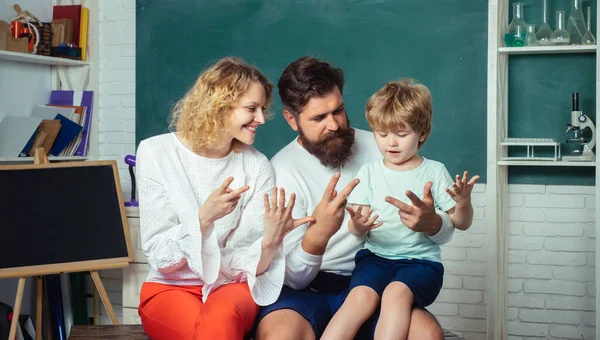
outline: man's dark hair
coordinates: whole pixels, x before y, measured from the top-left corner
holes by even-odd
[[[331,93],[337,87],[341,93],[343,93],[344,79],[344,75],[342,70],[327,63],[319,60],[313,57],[304,56],[291,63],[284,71],[281,76],[278,83],[279,95],[282,101],[284,108],[295,116],[302,112],[305,106],[312,97],[322,97]]]

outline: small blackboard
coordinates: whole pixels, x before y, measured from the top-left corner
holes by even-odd
[[[88,271],[121,267],[132,261],[128,227],[124,209],[123,200],[117,168],[115,161],[90,161],[80,162],[7,166],[0,166],[0,277],[20,277],[63,272]]]

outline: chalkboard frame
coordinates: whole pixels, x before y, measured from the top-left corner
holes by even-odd
[[[10,165],[0,166],[0,171],[28,170],[51,169],[73,167],[79,167],[110,166],[113,172],[119,207],[127,251],[127,257],[108,258],[104,259],[83,261],[69,262],[50,264],[25,266],[0,269],[0,279],[44,275],[73,272],[92,271],[120,268],[126,267],[133,259],[129,228],[126,217],[121,185],[116,161],[112,160],[105,160],[103,161],[65,162],[60,163],[38,164]]]

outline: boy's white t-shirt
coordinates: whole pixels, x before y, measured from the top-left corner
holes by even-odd
[[[379,227],[372,230],[367,234],[365,247],[375,254],[384,258],[395,260],[400,259],[420,259],[441,262],[440,247],[424,234],[413,231],[403,224],[398,214],[398,209],[384,200],[386,196],[394,197],[407,204],[413,205],[404,192],[410,190],[423,200],[423,189],[427,182],[431,181],[433,185],[431,190],[436,209],[444,211],[448,211],[455,206],[455,202],[444,189],[452,187],[452,178],[443,164],[439,162],[423,158],[423,162],[416,168],[408,171],[397,171],[387,168],[381,159],[363,165],[356,176],[361,180],[357,187],[353,190],[348,199],[348,203],[353,204],[370,205],[375,214],[379,215],[378,221],[384,223]]]

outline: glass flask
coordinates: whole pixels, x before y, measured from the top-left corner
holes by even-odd
[[[517,35],[520,39],[520,42],[517,42],[517,45],[522,46],[525,36],[526,29],[524,20],[523,7],[523,3],[515,2],[513,5],[513,18],[510,24],[508,25],[504,35],[505,46],[510,47],[514,47],[515,45],[513,41]],[[517,30],[518,26],[520,29],[518,34]]]
[[[512,45],[512,47],[520,47],[524,46],[524,38],[521,37],[525,37],[524,36],[521,25],[516,27],[516,32],[513,38]]]
[[[557,25],[556,29],[551,36],[551,40],[554,45],[568,45],[570,41],[570,37],[569,33],[565,29],[565,11],[556,11],[556,25]]]
[[[591,7],[587,7],[587,19],[586,28],[587,28],[586,32],[582,38],[582,44],[587,45],[594,45],[596,44],[596,40],[592,32],[591,31]]]
[[[536,37],[540,45],[551,45],[551,39],[552,30],[548,22],[548,0],[543,0],[543,22],[538,29],[536,33]]]
[[[566,29],[569,34],[570,38],[570,45],[578,45],[582,43],[582,38],[587,30],[583,13],[581,6],[582,0],[572,0],[572,5],[570,14],[567,20],[567,24]]]
[[[535,25],[533,24],[526,24],[527,30],[524,42],[525,47],[526,46],[538,46],[539,44],[538,39],[537,41],[536,34]]]

